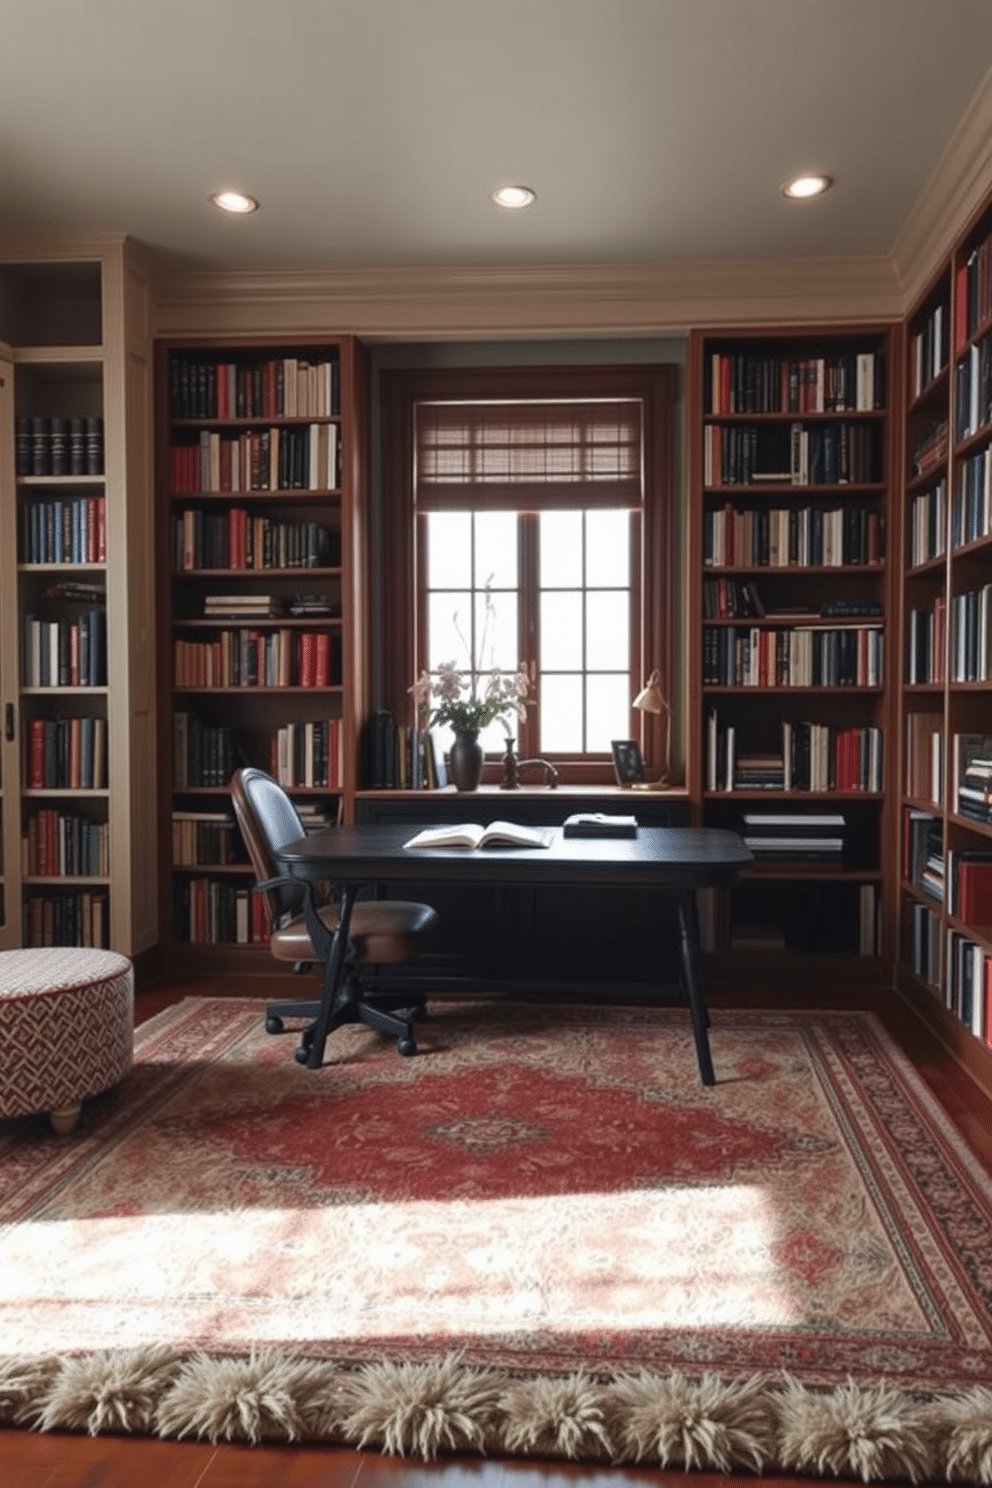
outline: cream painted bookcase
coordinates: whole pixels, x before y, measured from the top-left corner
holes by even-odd
[[[0,242],[0,923],[0,947],[49,943],[105,945],[132,956],[157,943],[154,610],[154,527],[152,501],[152,367],[150,353],[150,280],[141,253],[123,238],[47,245]]]

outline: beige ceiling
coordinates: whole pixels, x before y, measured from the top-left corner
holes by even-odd
[[[992,0],[0,0],[0,231],[8,235],[125,233],[200,267],[266,268],[340,265],[575,264],[889,254],[992,62]],[[837,188],[818,203],[787,204],[778,187],[792,172],[813,167],[834,173]],[[209,190],[233,184],[257,194],[262,209],[249,219],[224,219],[206,204]],[[529,183],[539,196],[527,214],[501,214],[488,202],[489,189],[504,181]]]

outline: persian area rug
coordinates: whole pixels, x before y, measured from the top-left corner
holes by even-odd
[[[992,1183],[872,1015],[715,1012],[711,1031],[717,1086],[701,1086],[687,1012],[667,1010],[435,1002],[419,1031],[420,1055],[404,1060],[391,1041],[355,1024],[333,1034],[320,1072],[294,1063],[295,1037],[266,1035],[261,1002],[192,998],[137,1029],[136,1067],[116,1091],[89,1103],[77,1133],[57,1139],[40,1120],[0,1123],[0,1422],[241,1440],[329,1438],[419,1456],[468,1450],[695,1468],[992,1484]]]

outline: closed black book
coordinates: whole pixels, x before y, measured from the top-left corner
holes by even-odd
[[[638,824],[635,816],[600,813],[576,813],[566,818],[563,825],[563,836],[569,838],[633,838],[637,836]]]

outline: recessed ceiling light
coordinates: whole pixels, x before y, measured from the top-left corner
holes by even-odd
[[[806,199],[821,195],[830,189],[833,183],[833,177],[820,173],[812,173],[799,176],[785,183],[781,188],[784,196],[793,199]]]
[[[491,198],[496,205],[502,208],[510,210],[519,210],[530,206],[536,199],[536,192],[527,186],[515,185],[507,185],[496,189],[491,194]]]
[[[224,212],[236,214],[248,214],[257,211],[260,203],[250,195],[235,190],[223,190],[211,194],[209,198],[210,202]]]

